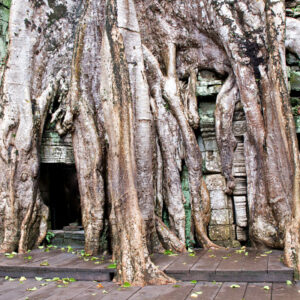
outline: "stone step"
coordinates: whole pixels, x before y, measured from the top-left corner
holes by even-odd
[[[188,281],[192,280],[203,281],[215,281],[224,282],[228,281],[245,282],[285,282],[288,280],[293,280],[293,270],[284,266],[281,261],[282,251],[275,250],[263,252],[252,249],[245,250],[240,248],[236,249],[205,250],[201,249],[197,250],[192,254],[188,253],[186,254],[174,255],[154,254],[152,257],[153,262],[162,270],[172,277],[178,280]],[[12,259],[2,254],[0,256],[0,276],[20,277],[24,276],[28,278],[41,277],[46,278],[61,277],[59,278],[71,277],[77,280],[90,280],[111,281],[115,272],[114,266],[109,257],[85,257],[85,261],[76,251],[67,252],[51,248],[48,253],[43,250],[36,250],[24,255],[15,255]],[[43,262],[48,262],[47,266],[40,265]]]

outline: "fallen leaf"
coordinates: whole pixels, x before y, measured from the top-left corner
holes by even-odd
[[[97,288],[101,289],[105,287],[100,283],[97,285]]]
[[[102,292],[103,294],[107,294],[109,293],[105,290],[103,290]]]
[[[264,286],[264,290],[269,290],[271,288],[268,286]]]
[[[123,282],[125,283],[121,286],[126,288],[131,287],[131,284],[129,282]]]
[[[109,269],[115,269],[116,267],[116,263],[114,263],[109,265],[106,267]]]
[[[44,280],[43,279],[42,277],[35,277],[35,280],[40,281]]]
[[[192,284],[196,284],[197,282],[197,280],[192,280],[191,282]]]
[[[204,293],[201,291],[196,291],[198,292],[194,292],[198,295],[200,295]]]
[[[179,288],[181,286],[179,285],[173,285],[174,288]]]
[[[195,255],[195,253],[189,253],[189,256],[194,257]]]
[[[49,266],[49,265],[48,261],[44,261],[40,263],[40,266]]]
[[[234,288],[240,288],[240,285],[236,284],[233,284],[229,287]]]
[[[199,296],[195,293],[192,293],[191,296],[193,298],[197,298]]]
[[[32,287],[34,288],[27,288],[26,291],[36,291],[37,289],[37,287]]]
[[[286,282],[287,285],[292,285],[292,281],[288,280]]]
[[[21,282],[25,281],[26,279],[26,277],[22,276],[21,276],[19,280]]]

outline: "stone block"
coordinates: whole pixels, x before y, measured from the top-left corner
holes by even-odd
[[[236,177],[235,180],[235,188],[233,192],[233,195],[246,195],[247,193],[247,184],[246,177]]]
[[[298,91],[300,91],[300,72],[295,71],[291,71],[290,76],[290,80],[291,90]]]
[[[218,151],[217,141],[216,140],[215,136],[211,137],[204,137],[202,134],[203,140],[205,151]]]
[[[225,177],[220,174],[214,174],[210,175],[206,175],[205,178],[206,184],[209,191],[218,190],[224,191],[222,190],[224,190],[226,186]]]
[[[206,173],[221,173],[221,162],[219,153],[216,151],[206,151],[203,153],[204,159],[204,170],[202,170]]]
[[[229,208],[232,208],[232,202],[231,197],[225,194],[225,192],[221,190],[213,190],[211,191],[210,192],[210,199],[211,209],[213,210],[217,210]]]
[[[233,224],[233,216],[232,209],[220,209],[216,210],[211,210],[211,214],[210,225],[228,225]]]
[[[300,133],[300,116],[294,116],[295,121],[296,131],[298,133]]]
[[[236,176],[241,176],[246,177],[246,170],[244,152],[244,144],[242,143],[237,143],[237,146],[234,153],[233,160],[233,175]]]
[[[208,96],[216,95],[220,92],[222,85],[220,84],[214,85],[208,86],[210,85],[200,85],[200,84],[196,86],[196,95],[199,96],[203,96],[201,97]]]
[[[241,228],[243,227],[236,226],[236,232],[237,240],[240,241],[247,241],[247,232],[246,228]]]
[[[246,133],[247,129],[246,122],[245,120],[242,120],[238,121],[234,121],[233,124],[233,132],[234,136],[242,136]]]
[[[73,164],[75,163],[73,150],[72,143],[71,135],[69,134],[64,137],[60,137],[57,133],[49,130],[44,132],[42,140],[41,153],[41,163],[60,163]]]
[[[235,240],[235,225],[211,225],[208,227],[209,237],[210,239],[214,241],[220,241],[231,240]]]
[[[246,200],[246,196],[235,196],[233,197],[235,213],[236,224],[241,227],[246,227],[247,225],[247,207],[246,209],[247,204]]]

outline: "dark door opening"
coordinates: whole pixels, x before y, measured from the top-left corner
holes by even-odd
[[[77,225],[81,225],[81,213],[80,198],[76,170],[74,165],[60,164],[45,164],[41,163],[40,184],[40,188],[44,202],[50,208],[50,215],[51,229],[54,230],[63,229],[64,226],[68,226],[72,223],[77,223]]]

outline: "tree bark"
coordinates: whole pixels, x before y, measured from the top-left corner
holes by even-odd
[[[199,0],[175,1],[109,0],[21,1],[13,0],[10,14],[8,57],[1,86],[0,121],[0,208],[0,252],[7,252],[17,250],[22,253],[41,242],[46,234],[48,209],[43,202],[38,188],[41,140],[47,115],[51,114],[57,130],[61,135],[72,131],[75,160],[80,192],[83,224],[85,232],[85,252],[92,254],[99,252],[100,235],[103,228],[105,206],[109,201],[113,256],[117,263],[117,281],[141,285],[174,282],[150,262],[150,252],[165,248],[185,253],[185,224],[186,220],[180,174],[183,165],[187,165],[193,224],[197,240],[206,248],[217,247],[207,236],[207,227],[210,217],[210,199],[202,173],[202,159],[195,132],[199,125],[197,99],[195,95],[197,70],[212,70],[226,79],[217,99],[217,107],[215,112],[217,141],[224,175],[227,180],[227,194],[233,193],[235,185],[232,171],[233,155],[236,144],[232,131],[233,110],[237,101],[241,101],[246,117],[245,151],[251,242],[258,247],[285,247],[285,262],[299,270],[300,180],[298,145],[288,95],[284,47],[300,56],[299,40],[293,36],[300,30],[299,20],[285,19],[283,1],[249,1]],[[170,228],[161,221],[163,209],[168,211]],[[287,34],[285,39],[285,22]]]

